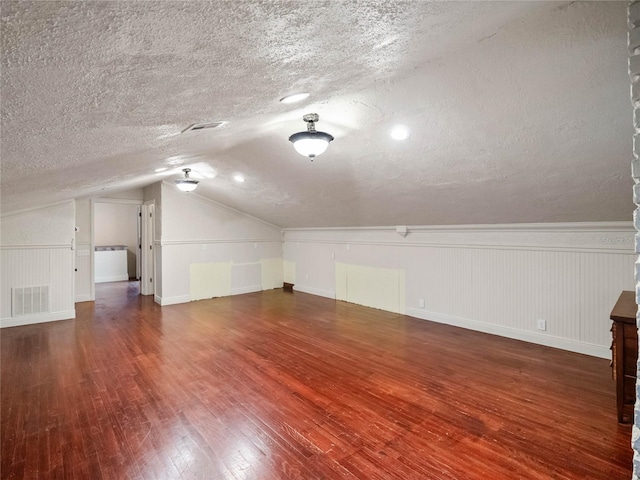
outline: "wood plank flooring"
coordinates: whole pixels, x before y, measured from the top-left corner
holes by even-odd
[[[313,296],[276,290],[159,308],[150,297],[139,297],[134,283],[98,284],[98,301],[77,304],[77,319],[1,330],[1,474],[3,479],[440,479],[630,479],[631,472],[630,426],[617,424],[614,388],[608,361],[473,332]]]

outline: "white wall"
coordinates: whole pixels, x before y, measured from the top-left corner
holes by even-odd
[[[71,201],[23,212],[18,212],[1,217],[1,247],[0,268],[1,272],[0,295],[0,327],[6,327],[56,320],[75,318],[74,299],[74,244],[75,204]],[[49,286],[49,307],[48,312],[18,316],[12,316],[12,288],[31,286]]]
[[[156,285],[157,301],[163,305],[186,302],[193,300],[244,293],[282,287],[282,240],[280,228],[216,203],[192,193],[184,194],[171,185],[161,184],[161,209],[156,202],[156,221],[161,223],[161,238],[157,240],[156,255],[161,255],[157,264],[161,270],[160,286]],[[149,191],[149,197],[157,198],[157,192]]]
[[[10,213],[1,217],[2,225],[0,237],[2,246],[14,246],[24,245],[28,246],[39,245],[71,245],[74,240],[74,200],[21,212]]]
[[[141,204],[144,197],[144,188],[137,188],[135,189],[130,189],[126,190],[118,191],[109,190],[107,194],[100,197],[102,199],[116,199],[135,200]]]
[[[631,223],[478,226],[456,227],[410,227],[406,238],[397,234],[394,227],[364,229],[290,229],[284,231],[284,265],[297,290],[407,314],[412,316],[606,358],[610,357],[609,313],[621,290],[633,290],[633,232]],[[537,319],[546,319],[547,331],[536,330]]]
[[[145,189],[145,200],[156,204],[156,300],[163,305],[280,287],[284,279],[294,284],[296,290],[352,302],[435,321],[606,358],[610,356],[609,312],[621,290],[633,290],[633,230],[630,223],[519,225],[449,227],[410,227],[406,238],[397,234],[394,227],[349,229],[288,229],[283,232],[276,227],[194,194],[184,194],[171,185],[159,184]],[[81,226],[76,238],[80,249],[91,245],[86,232],[87,203],[78,201],[76,210],[74,201],[2,217],[2,282],[0,286],[0,325],[9,326],[74,317],[74,224]],[[50,285],[51,307],[49,313],[20,317],[11,317],[11,291],[12,287]],[[536,330],[536,320],[546,319],[547,331]],[[75,256],[76,268],[88,257]],[[75,299],[87,293],[75,290]]]

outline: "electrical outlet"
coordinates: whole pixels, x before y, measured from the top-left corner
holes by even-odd
[[[419,299],[419,307],[421,308],[425,308],[425,300],[423,299]]]
[[[305,275],[305,280],[308,280],[309,279],[309,275],[307,272]]]
[[[538,319],[537,322],[537,329],[542,331],[546,331],[546,320],[542,319]]]
[[[332,259],[335,259],[335,253],[332,253],[331,256]]]
[[[202,251],[207,251],[207,244],[202,244]]]

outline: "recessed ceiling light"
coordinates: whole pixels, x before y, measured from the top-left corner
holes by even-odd
[[[305,92],[301,92],[303,93],[297,93],[289,95],[286,96],[280,99],[280,102],[286,104],[290,104],[299,102],[306,99],[310,96],[310,94]]]
[[[154,172],[159,173],[165,171],[169,168],[167,167],[161,167],[154,170],[156,171]]]
[[[402,125],[397,125],[392,128],[392,129],[390,133],[391,137],[396,140],[405,140],[409,137],[410,133],[408,128],[406,126]]]
[[[240,175],[236,175],[233,177],[235,181],[241,183],[245,181],[244,177],[243,177]]]

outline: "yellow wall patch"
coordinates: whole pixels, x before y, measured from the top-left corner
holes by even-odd
[[[218,263],[199,263],[190,265],[190,300],[196,300],[226,296],[231,295],[231,272],[232,262],[220,262]]]
[[[335,263],[336,279],[336,299],[350,302],[397,313],[404,313],[405,297],[405,271],[400,269],[382,268]]]

